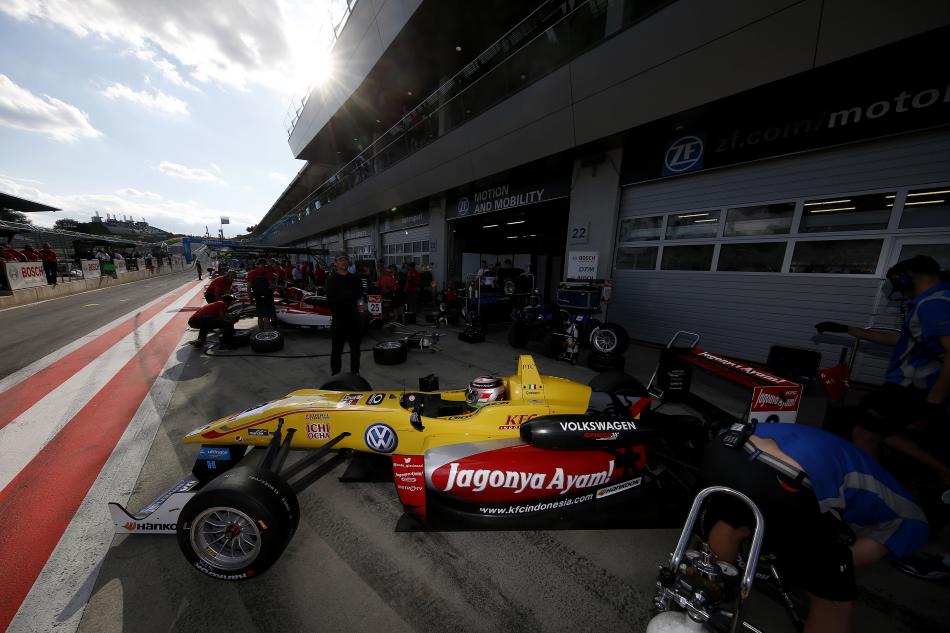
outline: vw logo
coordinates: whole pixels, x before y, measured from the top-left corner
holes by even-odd
[[[464,216],[468,214],[470,210],[470,203],[468,197],[464,197],[459,199],[457,206],[457,212],[459,216]]]
[[[385,453],[391,453],[396,449],[398,442],[398,437],[396,433],[390,426],[380,423],[371,425],[367,428],[364,434],[364,441],[367,447],[376,452]]]
[[[667,149],[664,158],[664,166],[669,173],[679,173],[702,167],[702,161],[704,153],[704,140],[698,136],[690,135],[675,140]]]

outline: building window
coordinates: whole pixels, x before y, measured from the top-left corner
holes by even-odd
[[[724,236],[730,237],[745,236],[789,234],[791,227],[796,203],[780,203],[778,204],[762,205],[727,209]]]
[[[412,252],[417,253],[421,253],[422,251],[422,243],[421,241],[417,241],[412,243]]]
[[[422,248],[423,252],[430,252],[430,244],[428,240],[422,242]]]
[[[950,188],[946,187],[915,190],[908,192],[903,208],[900,224],[900,229],[913,228],[924,228],[944,226],[950,226]],[[893,202],[894,198],[892,196],[889,201]]]
[[[881,239],[860,240],[799,241],[795,244],[790,271],[794,273],[854,274],[870,275],[875,273],[883,242]]]
[[[722,271],[765,272],[781,272],[786,248],[786,242],[768,242],[764,243],[743,243],[721,244],[717,270]]]
[[[698,245],[666,246],[663,251],[661,269],[665,270],[710,271],[713,255],[714,245],[710,244]]]
[[[942,271],[950,269],[950,243],[945,243],[906,244],[902,246],[899,254],[898,261],[902,261],[918,255],[922,255],[931,257],[937,261]]]
[[[658,248],[657,246],[646,246],[644,247],[619,247],[617,251],[616,264],[616,269],[625,270],[655,270]]]
[[[666,239],[688,239],[716,237],[718,234],[721,210],[684,213],[669,216],[666,232]]]
[[[659,240],[661,236],[662,216],[655,217],[629,218],[621,220],[620,229],[620,242],[629,242]]]
[[[804,203],[800,232],[805,233],[811,232],[850,231],[885,229],[888,224],[895,196],[882,193],[847,197],[838,197],[819,200],[809,200]]]

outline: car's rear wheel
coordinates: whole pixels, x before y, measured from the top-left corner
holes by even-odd
[[[627,349],[629,345],[629,337],[626,331],[622,326],[611,323],[604,323],[591,332],[590,339],[591,345],[595,352],[612,355],[622,355]]]
[[[254,468],[240,467],[225,473],[212,481],[189,501],[182,510],[177,523],[177,536],[180,549],[189,563],[206,575],[223,580],[244,580],[262,574],[280,557],[297,527],[299,519],[299,506],[295,495],[289,485],[272,472]]]
[[[267,353],[281,350],[284,346],[284,337],[279,331],[273,330],[266,330],[254,333],[251,337],[250,341],[252,349],[258,353]]]
[[[374,360],[376,364],[385,365],[391,365],[400,364],[406,361],[408,356],[408,350],[406,342],[402,340],[392,340],[388,341],[383,341],[377,344],[374,348]]]
[[[333,375],[330,380],[318,387],[322,390],[343,391],[371,391],[372,387],[367,380],[357,374],[347,373]]]

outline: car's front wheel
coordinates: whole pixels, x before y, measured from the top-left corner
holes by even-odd
[[[177,536],[180,549],[189,563],[206,575],[223,580],[245,580],[262,574],[278,559],[291,539],[299,521],[299,507],[296,496],[288,484],[273,473],[259,469],[240,467],[225,473],[213,480],[190,500],[182,510],[177,523]]]

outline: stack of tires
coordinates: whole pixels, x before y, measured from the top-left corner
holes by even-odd
[[[612,370],[623,370],[625,366],[625,359],[623,355],[629,347],[629,337],[626,331],[622,326],[612,323],[603,323],[592,329],[589,336],[591,350],[588,360],[588,366],[595,371],[600,372]]]

